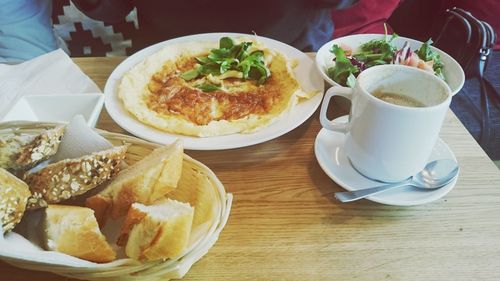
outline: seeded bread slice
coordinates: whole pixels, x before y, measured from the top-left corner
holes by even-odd
[[[25,211],[26,207],[27,201],[31,194],[29,190],[28,185],[4,169],[0,167],[0,222],[4,233],[5,233],[13,229],[20,221]]]
[[[48,203],[57,203],[70,198],[74,196],[82,194],[115,177],[118,173],[120,168],[120,164],[125,157],[128,145],[124,145],[115,147],[78,158],[64,160],[51,164],[37,172],[25,175],[25,180],[33,194],[28,200],[27,210],[31,210],[46,207]]]
[[[46,160],[57,152],[60,142],[65,130],[65,126],[58,126],[53,129],[45,130],[37,136],[21,135],[12,134],[5,137],[0,138],[0,167],[13,170],[26,170],[32,168],[42,161]]]

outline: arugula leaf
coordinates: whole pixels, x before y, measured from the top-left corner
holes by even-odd
[[[212,49],[210,52],[210,53],[207,58],[214,62],[219,62],[226,58],[229,58],[230,56],[230,51],[227,49]]]
[[[396,38],[399,37],[397,36],[399,35],[394,32],[389,39],[389,40],[386,39],[387,42],[390,43]],[[386,32],[385,35],[387,39],[387,30],[384,32]],[[384,25],[385,27],[385,24]]]
[[[351,74],[352,75],[359,73],[359,68],[353,65],[350,60],[346,56],[344,50],[337,45],[333,45],[331,51],[335,56],[335,66],[328,69],[327,73],[333,80],[341,85],[346,86],[347,84],[347,80]]]
[[[238,53],[236,54],[235,58],[241,61],[242,60],[248,55],[248,50],[252,44],[252,42],[243,42],[240,44],[241,46]]]
[[[258,84],[263,84],[269,75],[268,69],[262,65],[256,64],[252,66],[251,66],[249,70],[248,77],[249,77],[257,81]]]
[[[200,73],[198,69],[197,68],[195,69],[189,70],[181,74],[181,78],[187,81],[189,81],[198,77]]]
[[[210,75],[218,76],[230,71],[240,72],[242,76],[233,74],[226,77],[234,77],[238,76],[247,79],[255,80],[259,84],[265,83],[266,79],[271,75],[269,68],[265,64],[265,59],[264,52],[259,50],[253,52],[249,54],[249,50],[253,42],[244,42],[235,45],[234,41],[228,37],[222,37],[219,41],[219,49],[212,49],[206,57],[197,57],[196,60],[201,65],[195,70],[191,70],[184,72],[180,77],[187,81],[203,76]]]
[[[361,60],[359,57],[365,58],[363,61],[368,62],[376,60],[380,60],[385,61],[385,64],[389,63],[392,59],[394,54],[397,49],[396,47],[392,45],[390,41],[375,39],[366,42],[360,46],[361,53],[352,55]]]
[[[335,54],[336,66],[327,69],[327,75],[331,77],[333,80],[342,85],[346,85],[352,87],[355,83],[355,77],[362,71],[367,68],[377,65],[390,64],[398,48],[392,44],[392,41],[399,36],[394,32],[390,37],[387,33],[387,27],[384,23],[385,33],[384,38],[378,39],[374,39],[360,45],[358,52],[348,57],[346,56],[344,51],[337,45],[332,46],[331,52]]]
[[[397,49],[397,47],[392,44],[393,40],[399,36],[395,33],[388,37],[386,24],[384,24],[385,31],[385,35],[383,39],[373,39],[361,45],[360,48],[361,52],[353,55],[356,59],[360,61],[365,62],[367,67],[383,64],[387,64],[391,62]]]
[[[198,69],[200,75],[205,76],[209,74],[216,75],[220,75],[220,65],[217,63],[211,62],[200,66]]]
[[[234,67],[235,67],[238,65],[239,61],[233,58],[228,58],[221,61],[220,66],[220,74],[222,74]]]
[[[252,65],[250,61],[246,60],[244,60],[238,64],[237,69],[238,71],[242,72],[243,78],[243,79],[247,79],[249,74],[250,69]]]
[[[197,86],[195,87],[205,92],[211,92],[222,89],[220,87],[212,84],[205,83]]]
[[[432,39],[429,39],[421,45],[421,46],[416,52],[420,59],[427,61],[433,60],[435,56],[439,56],[439,55],[431,50],[430,46],[433,42]]]
[[[211,60],[207,57],[196,57],[195,59],[201,64],[205,64],[211,62]]]
[[[264,52],[260,50],[258,50],[253,52],[245,59],[253,61],[255,63],[263,64],[265,63]]]
[[[421,45],[421,46],[416,52],[419,58],[427,62],[432,60],[433,62],[433,69],[435,73],[435,75],[439,77],[444,80],[445,80],[444,75],[442,71],[443,66],[444,66],[440,58],[440,55],[431,48],[432,43],[433,43],[432,39],[429,39]]]
[[[239,63],[237,68],[243,73],[243,78],[246,79],[250,78],[251,79],[256,80],[258,84],[263,84],[270,75],[270,71],[265,65],[264,53],[259,50],[253,52],[249,55],[243,60]]]
[[[220,48],[229,49],[232,47],[233,47],[234,44],[233,40],[229,37],[223,37],[220,39],[219,46]]]
[[[264,53],[260,49],[251,53],[239,63],[237,67],[243,74],[243,78],[245,79],[249,78],[257,81],[258,84],[263,84],[270,75],[270,71],[265,64]]]

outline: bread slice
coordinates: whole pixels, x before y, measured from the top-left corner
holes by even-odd
[[[118,246],[125,246],[126,255],[131,258],[142,261],[150,261],[169,258],[173,258],[181,255],[188,245],[194,213],[194,208],[188,204],[169,199],[165,199],[155,204],[148,206],[138,203],[134,203],[129,210],[117,242]]]
[[[26,170],[31,168],[43,161],[46,160],[57,152],[60,142],[65,130],[65,126],[58,126],[52,129],[42,131],[38,136],[20,135],[13,134],[6,137],[0,138],[0,167],[13,170]]]
[[[0,221],[3,229],[2,234],[12,230],[20,221],[25,211],[27,202],[31,194],[29,190],[28,185],[4,169],[0,167]]]
[[[183,158],[183,149],[182,142],[178,140],[172,144],[157,148],[144,158],[123,171],[100,193],[87,199],[86,205],[94,210],[97,218],[101,226],[104,224],[108,215],[115,219],[126,214],[132,203],[139,202],[145,204],[149,204],[161,198],[176,187],[181,175]]]
[[[42,237],[44,245],[46,249],[63,253],[93,262],[103,263],[113,261],[116,257],[116,253],[108,243],[105,237],[100,231],[92,210],[84,207],[60,205],[47,205],[42,222]]]
[[[74,196],[82,194],[115,177],[118,173],[120,168],[120,164],[125,157],[128,145],[122,145],[106,150],[90,154],[79,158],[63,160],[49,165],[37,172],[26,175],[25,180],[33,194],[28,200],[28,210],[46,207],[48,203],[57,203],[70,198]]]

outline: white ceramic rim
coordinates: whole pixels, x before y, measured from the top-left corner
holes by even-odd
[[[367,41],[375,38],[380,38],[384,36],[384,34],[356,34],[337,38],[326,43],[318,50],[315,60],[317,68],[324,80],[329,84],[333,86],[341,86],[331,79],[326,73],[325,69],[326,67],[325,62],[326,57],[330,57],[334,54],[329,55],[329,51],[333,44],[338,44],[343,41],[358,37],[368,37]],[[465,74],[462,68],[458,62],[452,57],[443,51],[433,46],[431,46],[432,49],[438,51],[441,56],[446,58],[451,64],[451,68],[457,71],[456,75],[459,77],[460,82],[453,88],[450,86],[453,95],[457,94],[463,86],[465,82]],[[423,44],[423,42],[413,39],[401,36],[397,36],[398,40],[404,40],[410,43],[415,44]],[[445,74],[449,73],[447,70],[447,65],[444,65],[444,70]]]
[[[380,106],[385,107],[392,110],[413,111],[427,111],[438,110],[444,106],[449,107],[449,104],[453,95],[449,86],[446,82],[435,76],[434,75],[424,71],[421,71],[416,68],[408,66],[388,64],[389,65],[381,65],[372,67],[362,72],[358,77],[358,83],[356,83],[356,87],[360,90],[361,94],[368,97],[371,101],[376,103]],[[419,75],[426,76],[435,83],[440,84],[442,88],[446,91],[446,98],[439,103],[434,105],[421,107],[411,107],[398,105],[386,102],[374,96],[373,94],[369,93],[364,84],[367,75],[377,75],[371,73],[380,71],[382,69],[394,69],[394,71],[397,69],[404,71],[413,72]]]

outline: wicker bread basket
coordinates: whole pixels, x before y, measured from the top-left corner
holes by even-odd
[[[121,258],[109,263],[99,264],[86,261],[60,253],[44,251],[38,246],[36,241],[22,236],[15,231],[0,237],[0,259],[17,267],[33,270],[48,271],[59,275],[86,280],[166,280],[183,277],[194,263],[200,259],[216,242],[228,219],[232,201],[232,195],[226,192],[222,184],[211,170],[201,163],[185,154],[183,166],[183,173],[196,173],[196,177],[204,181],[203,187],[193,187],[192,192],[203,195],[196,201],[199,206],[195,206],[195,219],[204,220],[197,227],[193,227],[189,247],[179,258],[143,263],[127,258]],[[115,145],[126,143],[130,144],[126,157],[127,164],[131,164],[141,159],[159,145],[126,135],[97,130],[99,134]],[[57,123],[32,122],[12,122],[0,123],[0,136],[16,133],[29,134],[37,134],[43,129],[56,127]],[[24,216],[30,216],[29,212]]]

